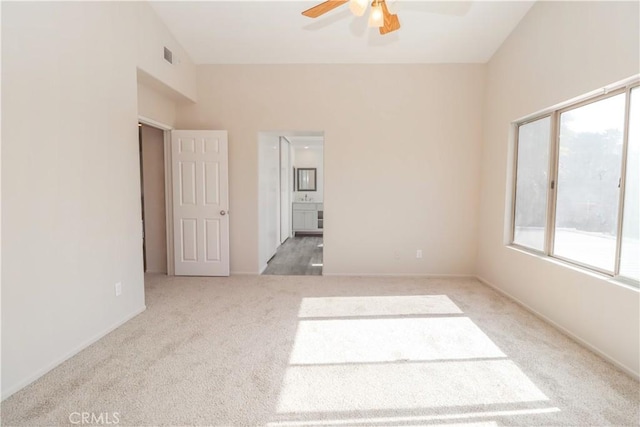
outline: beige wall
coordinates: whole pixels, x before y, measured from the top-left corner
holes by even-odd
[[[173,39],[145,2],[2,2],[2,9],[2,323],[2,398],[24,386],[144,309],[138,143],[137,69],[141,64],[148,73],[187,97],[190,97],[189,66],[167,70],[156,55],[162,55],[162,45]],[[122,295],[116,298],[114,288],[116,282],[122,282]],[[139,30],[146,26],[154,29],[141,35]]]
[[[141,82],[138,82],[137,92],[138,106],[138,114],[146,119],[150,119],[169,127],[173,127],[175,123],[176,109],[176,101],[164,95],[158,91]]]
[[[196,88],[196,67],[185,51],[162,22],[148,3],[143,1],[134,2],[137,9],[136,32],[135,36],[131,38],[130,43],[137,39],[137,68],[144,73],[145,78],[161,83],[178,96],[193,101],[197,101]],[[173,51],[173,64],[168,63],[164,58],[163,53],[164,46]]]
[[[136,110],[135,47],[129,42],[130,32],[120,30],[134,25],[135,17],[130,6],[113,7],[104,3],[2,3],[2,136],[3,142],[2,173],[3,236],[2,243],[2,390],[4,396],[34,379],[112,327],[144,309],[142,266]],[[113,291],[115,282],[122,282],[123,294],[116,299]]]
[[[136,22],[135,34],[138,43],[137,50],[136,76],[138,83],[137,93],[138,105],[138,115],[146,119],[150,119],[167,127],[174,127],[176,116],[176,106],[182,103],[191,103],[196,100],[196,67],[187,54],[160,20],[156,13],[147,2],[135,2]],[[165,46],[172,50],[174,57],[174,63],[170,64],[163,59],[163,50]]]
[[[142,158],[144,214],[144,222],[146,258],[146,272],[167,273],[166,213],[165,194],[164,134],[162,130],[147,126],[141,126]]]
[[[482,197],[479,230],[478,274],[493,285],[506,292],[637,375],[639,371],[640,308],[638,291],[613,282],[602,277],[508,248],[504,245],[507,220],[506,208],[508,188],[509,126],[513,120],[633,75],[639,72],[639,16],[638,3],[590,2],[537,2],[489,63],[484,114],[484,140],[482,162]]]
[[[257,145],[258,132],[272,130],[325,131],[324,172],[325,245],[324,272],[328,274],[474,274],[476,229],[484,69],[481,65],[300,65],[250,66],[198,66],[198,104],[177,108],[177,126],[188,129],[224,129],[229,130],[231,250],[231,272],[258,273],[258,188]],[[415,259],[416,249],[424,250],[424,259]]]

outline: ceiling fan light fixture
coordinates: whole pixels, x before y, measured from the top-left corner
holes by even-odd
[[[384,17],[382,7],[377,0],[372,6],[371,11],[369,16],[368,27],[382,27],[384,24]]]
[[[351,11],[354,15],[361,16],[366,12],[367,2],[371,1],[371,12],[368,21],[368,26],[373,28],[377,27],[381,36],[396,31],[400,28],[400,23],[397,15],[390,13],[387,7],[386,0],[325,0],[313,7],[302,12],[303,15],[312,18],[317,18],[333,10],[338,7],[348,3]]]
[[[367,6],[368,0],[350,0],[349,3],[349,7],[352,13],[356,16],[363,16],[366,10]]]

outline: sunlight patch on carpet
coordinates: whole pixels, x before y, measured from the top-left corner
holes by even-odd
[[[312,318],[355,316],[394,315],[454,314],[462,314],[460,308],[449,298],[445,295],[411,295],[409,296],[378,296],[330,297],[303,298],[300,307],[298,317],[303,318]]]
[[[432,408],[544,401],[548,399],[512,361],[508,360],[466,361],[408,363],[292,366],[286,370],[277,409],[278,413],[322,412]]]
[[[290,361],[291,365],[378,362],[395,361],[419,361],[494,358],[507,357],[468,317],[436,317],[431,318],[349,319],[300,321],[298,327]]]

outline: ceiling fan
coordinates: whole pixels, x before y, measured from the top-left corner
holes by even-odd
[[[396,14],[391,14],[388,9],[385,0],[374,0],[371,4],[371,10],[368,23],[368,27],[379,27],[379,33],[383,35],[400,29],[400,23]],[[364,15],[368,5],[369,0],[328,0],[302,12],[303,15],[312,18],[316,18],[348,2],[350,9],[354,15],[359,16]]]

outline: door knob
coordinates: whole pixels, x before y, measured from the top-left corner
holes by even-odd
[[[226,211],[222,210],[220,211],[220,215],[222,215],[222,216],[226,215]]]

